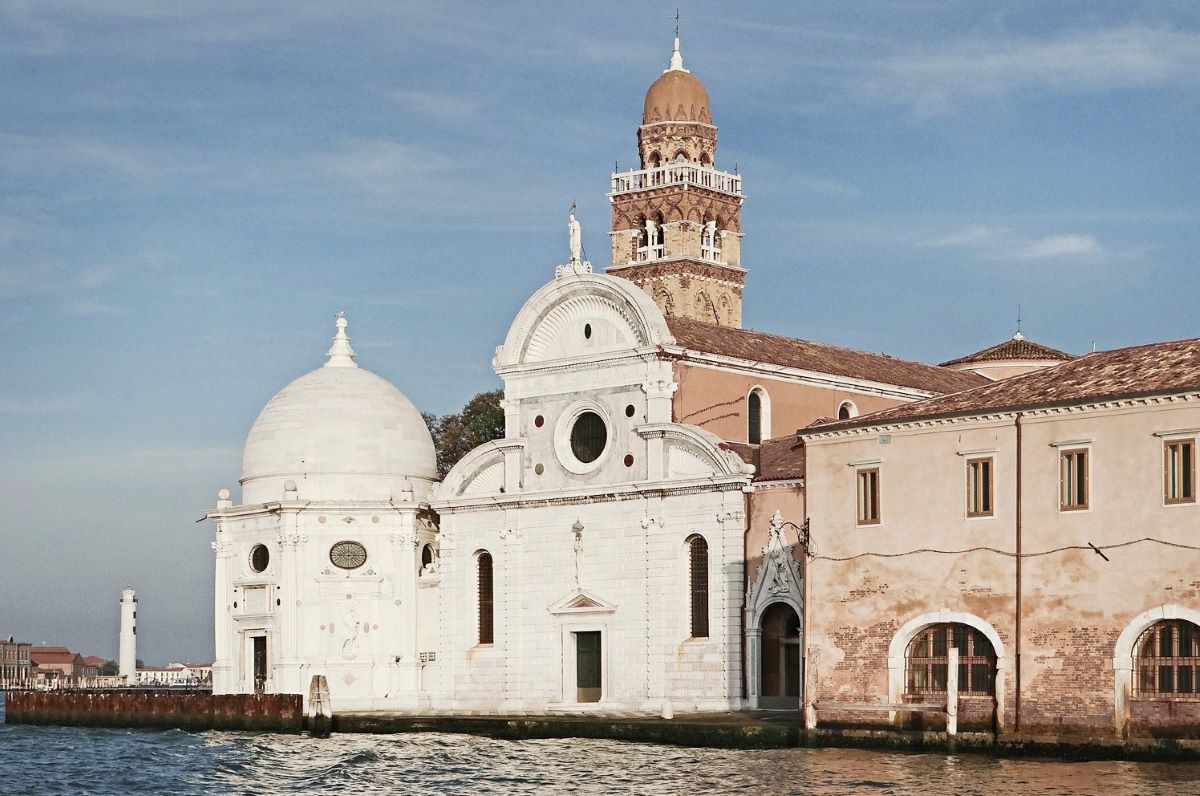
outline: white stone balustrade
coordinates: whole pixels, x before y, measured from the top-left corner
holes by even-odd
[[[740,197],[742,196],[740,175],[719,171],[708,166],[692,163],[671,163],[654,168],[628,171],[612,174],[612,188],[610,196],[614,196],[644,189],[677,185],[693,185]]]

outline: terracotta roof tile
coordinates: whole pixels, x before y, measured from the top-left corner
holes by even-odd
[[[813,428],[812,433],[834,429],[935,417],[966,415],[1151,395],[1200,391],[1200,338],[1129,347],[1088,354],[1070,361],[954,394],[928,398],[848,420],[831,423]]]
[[[760,472],[755,476],[755,481],[784,480],[797,479],[805,477],[806,453],[805,444],[794,435],[764,440],[760,447]]]
[[[77,654],[66,650],[63,648],[33,648],[30,653],[30,660],[39,665],[46,664],[70,664],[76,662]]]
[[[757,447],[746,443],[734,442],[723,442],[721,447],[733,451],[747,463],[755,465],[756,471],[753,481],[789,480],[803,478],[805,473],[805,445],[793,435],[765,440]]]
[[[1077,358],[1070,354],[1029,340],[1020,335],[972,354],[942,363],[942,367],[963,364],[991,361],[1014,360],[1038,360],[1067,361]]]
[[[954,392],[987,383],[987,379],[974,373],[952,370],[888,356],[750,330],[725,327],[684,318],[667,317],[668,327],[680,346],[692,350],[898,386],[936,393]]]

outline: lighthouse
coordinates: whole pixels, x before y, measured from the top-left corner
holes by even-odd
[[[137,601],[132,587],[127,586],[122,590],[119,647],[119,674],[128,686],[136,683],[136,611]]]

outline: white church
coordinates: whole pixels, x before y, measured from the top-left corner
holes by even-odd
[[[521,306],[492,362],[504,386],[505,436],[468,453],[439,483],[431,436],[417,408],[393,385],[360,366],[340,315],[325,364],[284,387],[262,410],[246,438],[238,501],[225,489],[208,517],[215,523],[215,693],[307,692],[315,676],[327,678],[333,711],[418,710],[525,712],[604,710],[661,713],[799,705],[802,683],[803,572],[795,531],[804,520],[803,455],[792,432],[821,418],[844,418],[984,383],[978,374],[741,329],[741,298],[746,272],[740,261],[742,177],[716,168],[717,133],[706,88],[683,64],[677,41],[669,67],[650,85],[638,134],[640,168],[612,175],[612,262],[602,275],[581,259],[577,222],[570,220],[570,259]]]

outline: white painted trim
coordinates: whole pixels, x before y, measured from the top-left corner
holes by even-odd
[[[989,449],[979,449],[956,451],[957,455],[964,457],[975,457],[994,456],[998,453],[996,448],[991,448]]]
[[[771,401],[769,393],[765,387],[756,383],[746,392],[747,410],[747,444],[754,444],[749,442],[749,419],[748,404],[750,396],[757,392],[760,400],[760,442],[772,438],[771,407]]]
[[[1200,435],[1200,428],[1188,428],[1169,431],[1152,432],[1152,436],[1166,439],[1177,438],[1185,438]]]

